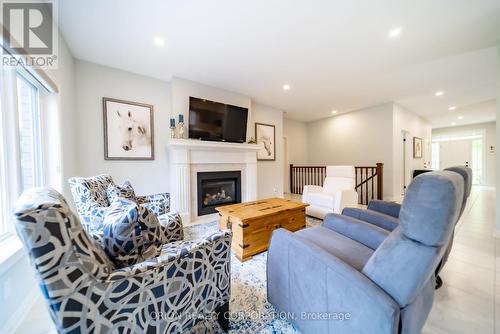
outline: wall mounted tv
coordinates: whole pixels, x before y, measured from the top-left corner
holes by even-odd
[[[246,141],[246,137],[248,109],[246,108],[230,105],[192,97],[190,97],[189,112],[189,138],[205,140],[233,142],[238,142],[242,143]]]

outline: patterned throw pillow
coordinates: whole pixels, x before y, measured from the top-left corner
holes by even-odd
[[[134,202],[124,198],[117,197],[108,210],[104,218],[102,239],[104,248],[108,256],[118,268],[120,268],[142,262],[150,258],[158,256],[161,253],[162,245],[168,241],[166,230],[159,222],[155,214],[146,208]]]
[[[117,200],[118,197],[127,199],[134,202],[137,202],[136,196],[133,188],[130,182],[129,181],[125,181],[121,186],[117,186],[113,184],[109,184],[107,188],[107,193],[108,201],[110,205]]]

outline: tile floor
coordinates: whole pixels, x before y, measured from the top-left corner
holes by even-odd
[[[495,191],[487,188],[474,187],[466,209],[461,220],[457,225],[453,248],[448,261],[441,275],[444,281],[443,287],[436,292],[434,304],[423,333],[428,334],[451,333],[472,333],[477,334],[500,333],[500,239],[495,239],[493,235],[495,224]],[[16,333],[22,334],[38,334],[55,333],[43,301],[39,298]]]

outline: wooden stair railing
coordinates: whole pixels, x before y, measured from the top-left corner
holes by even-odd
[[[364,205],[368,205],[369,201],[373,199],[383,199],[383,163],[376,163],[376,166],[355,166],[355,188],[358,193],[358,202]],[[323,186],[323,183],[326,176],[326,166],[295,166],[290,163],[290,192],[293,194],[302,194],[304,185],[312,185]]]

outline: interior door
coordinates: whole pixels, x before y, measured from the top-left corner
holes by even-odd
[[[467,166],[472,167],[472,140],[457,140],[453,141],[447,141],[441,142],[440,147],[440,167],[441,169],[453,166]]]

